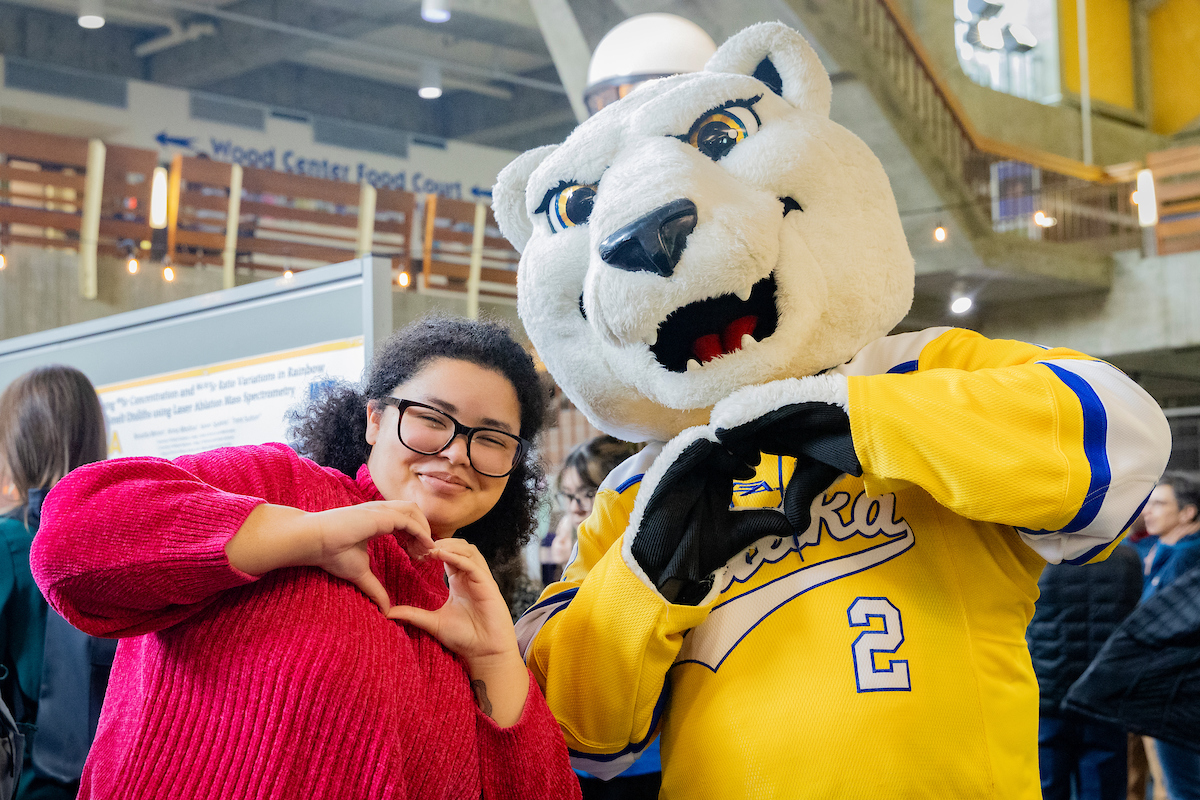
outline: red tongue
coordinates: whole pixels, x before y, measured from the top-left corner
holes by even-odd
[[[693,345],[693,352],[701,363],[705,363],[723,354],[720,337],[716,334],[708,334],[697,339]]]
[[[757,324],[757,316],[749,315],[732,321],[720,335],[710,334],[698,338],[693,345],[693,352],[701,363],[705,363],[721,355],[740,350],[742,337],[747,334],[752,334]]]
[[[749,315],[732,321],[722,334],[721,339],[725,354],[741,349],[742,337],[747,334],[752,334],[757,324],[757,316]]]

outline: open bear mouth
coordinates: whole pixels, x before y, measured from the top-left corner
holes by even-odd
[[[720,356],[741,350],[746,334],[757,342],[765,339],[775,332],[778,322],[776,303],[776,282],[773,274],[754,284],[748,299],[744,300],[732,293],[692,303],[675,310],[659,325],[656,343],[649,348],[660,364],[669,371],[679,373],[687,371],[690,360],[702,365]]]

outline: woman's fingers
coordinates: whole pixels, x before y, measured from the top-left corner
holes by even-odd
[[[408,623],[436,637],[438,626],[437,612],[411,606],[394,606],[385,614],[388,618],[404,623]]]
[[[491,577],[486,561],[474,546],[464,542],[457,542],[453,545],[447,544],[457,540],[441,540],[434,548],[429,551],[428,556],[441,561],[445,564],[459,572],[464,573],[473,581],[483,582],[485,578]],[[468,550],[457,545],[465,545]]]
[[[377,605],[381,612],[387,615],[392,608],[388,593],[379,580],[370,570],[366,570],[352,581],[363,593]]]

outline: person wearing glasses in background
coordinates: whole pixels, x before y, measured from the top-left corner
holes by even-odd
[[[558,502],[563,513],[555,530],[543,540],[543,561],[543,579],[547,586],[560,578],[564,567],[572,557],[579,527],[591,514],[596,494],[606,477],[624,461],[641,449],[641,445],[623,442],[609,435],[599,435],[575,447],[565,458],[556,480]],[[658,795],[661,784],[661,764],[658,741],[654,741],[628,770],[606,781],[578,770],[584,800],[654,800]]]
[[[75,470],[48,495],[32,556],[34,576],[52,604],[71,622],[91,634],[121,638],[105,707],[79,792],[82,798],[578,798],[561,732],[518,652],[511,619],[487,564],[516,554],[531,532],[543,477],[528,445],[542,427],[545,404],[532,360],[501,325],[438,317],[421,320],[393,335],[378,350],[362,388],[337,385],[292,419],[295,451],[282,444],[228,448],[175,459],[125,458]]]
[[[600,435],[575,446],[565,458],[556,479],[556,495],[562,515],[553,530],[543,538],[541,550],[544,586],[561,578],[563,567],[569,560],[575,543],[578,526],[590,515],[597,490],[604,478],[624,460],[639,450],[640,446],[624,442],[608,435]]]

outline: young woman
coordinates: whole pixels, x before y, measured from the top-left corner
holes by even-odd
[[[516,552],[529,532],[541,476],[527,448],[543,422],[543,401],[531,359],[499,325],[434,317],[414,324],[388,339],[374,361],[362,392],[337,389],[296,421],[297,447],[329,467],[322,467],[282,445],[229,448],[173,460],[130,458],[76,470],[49,495],[33,553],[34,574],[52,604],[76,625],[92,633],[121,638],[105,708],[80,789],[83,798],[558,798],[579,796],[557,724],[520,658],[510,618],[485,561]]]
[[[30,545],[38,529],[44,498],[63,476],[76,467],[106,458],[106,435],[102,408],[92,384],[84,374],[73,367],[54,365],[35,369],[16,378],[0,396],[0,485],[11,485],[18,505],[0,517],[0,535],[7,546],[0,561],[0,662],[0,695],[26,731],[26,746],[19,798],[31,800],[73,798],[104,693],[107,663],[111,663],[111,644],[106,641],[93,639],[71,627],[57,613],[49,612],[30,571]],[[36,723],[37,739],[27,734]]]
[[[578,526],[591,514],[596,493],[604,480],[614,469],[640,449],[638,445],[620,441],[612,436],[600,435],[580,444],[567,455],[557,477],[557,494],[563,514],[552,541],[548,542],[550,559],[556,566],[555,581],[561,574],[562,568],[570,559],[577,537]],[[584,800],[653,800],[658,797],[661,781],[661,761],[657,738],[628,770],[607,781],[580,772],[580,781]]]
[[[568,453],[556,479],[557,495],[563,516],[542,541],[543,582],[546,586],[560,578],[563,566],[568,562],[575,543],[578,526],[590,515],[597,490],[606,476],[622,462],[639,450],[639,446],[605,435],[600,435],[579,444]]]

